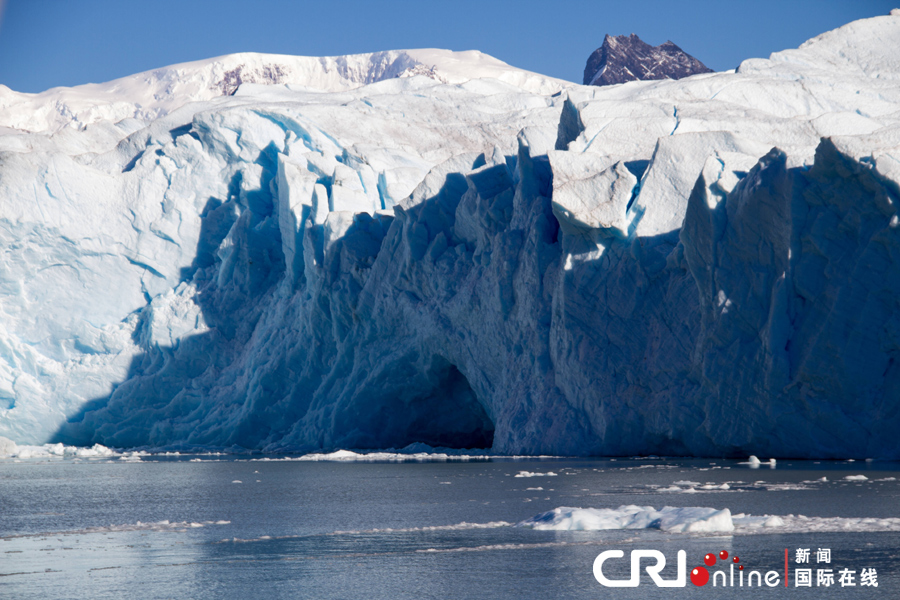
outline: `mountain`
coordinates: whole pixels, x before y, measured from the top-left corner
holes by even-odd
[[[642,41],[635,33],[628,36],[605,36],[602,46],[592,53],[586,64],[583,81],[584,85],[605,86],[639,80],[679,79],[696,74],[713,72],[713,71],[670,41],[658,46],[652,46]]]
[[[609,87],[563,85],[474,53],[446,53],[414,65],[399,63],[367,83],[376,55],[345,61],[362,67],[351,78],[329,69],[342,58],[325,59],[288,83],[246,78],[248,57],[220,58],[222,74],[244,64],[237,89],[217,87],[220,71],[161,69],[167,76],[125,78],[133,87],[111,84],[47,91],[53,110],[33,117],[36,131],[0,128],[0,434],[21,444],[54,441],[122,447],[219,448],[296,451],[400,447],[419,441],[434,446],[491,447],[494,452],[569,455],[755,455],[832,458],[900,458],[900,211],[900,63],[900,11],[825,33],[800,47],[742,63],[735,72]],[[23,106],[45,106],[33,96],[7,95]],[[24,107],[1,113],[7,119],[28,118]],[[256,66],[283,60],[254,54]]]
[[[55,88],[36,94],[18,93],[0,84],[0,126],[30,131],[54,132],[64,127],[83,128],[93,123],[138,119],[145,122],[161,117],[190,102],[211,100],[220,96],[234,94],[241,84],[281,85],[306,91],[341,92],[387,79],[422,73],[447,83],[455,84],[483,77],[497,79],[536,93],[554,93],[571,84],[535,73],[515,68],[478,51],[455,52],[437,49],[387,51],[334,57],[315,57],[242,53],[174,65],[125,77],[105,83],[83,85],[71,88]]]

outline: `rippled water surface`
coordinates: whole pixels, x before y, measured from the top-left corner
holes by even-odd
[[[802,595],[819,598],[900,598],[900,533],[889,524],[859,521],[859,517],[900,518],[900,464],[873,462],[785,462],[753,469],[736,461],[682,460],[497,459],[447,462],[302,462],[214,456],[149,456],[140,461],[51,459],[0,461],[0,598],[598,598],[740,598]],[[675,533],[658,530],[542,531],[513,525],[556,507],[613,508],[628,505],[713,507],[737,513],[843,518],[803,529],[795,518],[789,533],[774,526],[749,533]],[[627,579],[629,551],[656,548],[669,559],[662,577],[673,578],[676,552],[686,550],[688,570],[700,565],[705,554],[725,550],[749,571],[778,571],[780,581],[776,587],[735,587],[656,588],[645,573],[638,588],[604,589],[591,574],[595,556],[608,549],[622,549],[627,559],[607,562],[606,576]],[[814,590],[794,588],[795,549],[810,548]],[[832,567],[836,585],[815,589],[815,568]],[[876,568],[878,588],[859,586],[859,571]],[[855,588],[836,583],[841,568],[857,572]],[[790,550],[789,588],[783,584],[784,550]],[[831,550],[831,564],[816,564],[818,548]],[[731,569],[720,561],[710,571]]]

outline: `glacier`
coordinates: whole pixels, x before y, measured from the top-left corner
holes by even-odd
[[[832,458],[900,458],[900,271],[900,81],[900,10],[890,15],[851,23],[793,49],[744,62],[734,71],[597,88],[576,85],[520,70],[480,53],[420,50],[325,58],[236,55],[162,69],[111,82],[28,95],[0,88],[0,435],[21,445],[49,443],[103,447],[240,448],[271,451],[401,448],[413,443],[456,448],[490,448],[497,454],[770,456]]]

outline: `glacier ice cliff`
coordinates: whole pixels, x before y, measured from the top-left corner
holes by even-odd
[[[325,64],[319,90],[284,81],[242,81],[232,95],[203,92],[126,113],[67,126],[0,130],[0,295],[0,434],[21,443],[59,442],[113,446],[228,447],[274,450],[401,447],[414,442],[453,447],[490,447],[501,453],[731,455],[749,453],[796,457],[900,457],[900,266],[900,67],[893,51],[900,42],[899,14],[855,22],[764,60],[745,61],[736,71],[597,89],[543,79],[479,55],[427,54],[430,64],[401,62],[381,78],[332,82]],[[382,54],[353,58],[360,74],[385,61]]]

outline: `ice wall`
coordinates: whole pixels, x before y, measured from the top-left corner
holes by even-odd
[[[900,40],[900,14],[848,25],[768,62],[746,63],[736,72],[546,95],[515,85],[515,77],[474,79],[453,85],[416,75],[331,94],[249,85],[234,96],[190,104],[143,125],[125,121],[61,134],[0,135],[3,269],[0,275],[0,434],[22,443],[52,441],[113,446],[237,446],[265,450],[399,447],[414,442],[519,453],[899,457],[900,373],[898,234],[900,90],[889,44],[864,51],[867,69],[835,68],[832,81],[821,74],[822,44]]]

